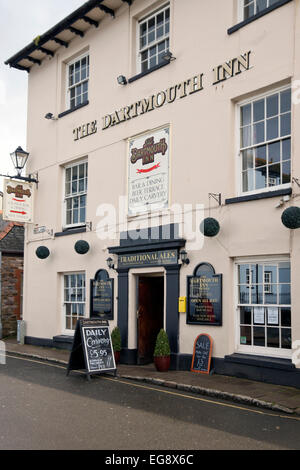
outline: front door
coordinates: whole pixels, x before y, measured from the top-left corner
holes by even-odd
[[[141,365],[153,362],[153,356],[155,345],[157,335],[164,324],[164,277],[152,277],[139,277],[138,282],[138,310],[137,314],[138,318],[138,364]]]

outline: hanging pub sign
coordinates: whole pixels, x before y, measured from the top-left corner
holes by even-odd
[[[193,357],[192,362],[191,371],[199,373],[208,374],[210,373],[212,350],[213,340],[209,335],[205,334],[200,334],[196,339],[194,343]]]
[[[9,179],[4,179],[3,190],[3,220],[18,222],[23,223],[33,223],[34,192],[34,187],[32,183],[24,182],[17,181]]]
[[[142,135],[129,140],[128,171],[128,214],[133,215],[142,212],[146,212],[152,209],[161,209],[168,207],[169,195],[169,127],[165,127]]]
[[[67,376],[73,370],[84,370],[89,381],[93,374],[112,372],[116,375],[116,367],[108,322],[105,320],[90,319],[92,320],[83,319],[77,320],[72,349],[69,360],[67,371]]]
[[[114,280],[109,278],[109,276],[106,270],[99,270],[96,274],[94,279],[90,280],[90,318],[98,318],[104,320],[113,320],[114,316],[114,305],[113,301],[114,297]]]
[[[216,274],[214,269],[209,263],[202,263],[194,270],[194,276],[187,276],[187,324],[192,324],[218,326],[222,326],[222,274]]]

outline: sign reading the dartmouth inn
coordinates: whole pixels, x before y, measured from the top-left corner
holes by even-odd
[[[159,92],[113,112],[102,117],[102,130],[108,129],[114,126],[132,119],[178,100],[194,94],[204,89],[203,83],[204,73],[192,77],[170,87],[166,90]],[[213,68],[214,78],[212,85],[216,85],[219,83],[236,76],[245,71],[250,69],[250,57],[251,51],[250,51]],[[82,125],[73,130],[74,140],[76,141],[94,134],[98,132],[97,121],[96,120]]]

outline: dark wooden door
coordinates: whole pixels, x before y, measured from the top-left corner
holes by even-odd
[[[138,365],[153,363],[153,356],[157,334],[163,326],[164,298],[164,281],[163,277],[140,277],[138,285]]]

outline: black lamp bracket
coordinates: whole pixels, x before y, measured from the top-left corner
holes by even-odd
[[[223,205],[222,204],[222,194],[220,193],[209,193],[208,195],[210,200],[212,197],[217,203],[218,201],[219,206]]]

